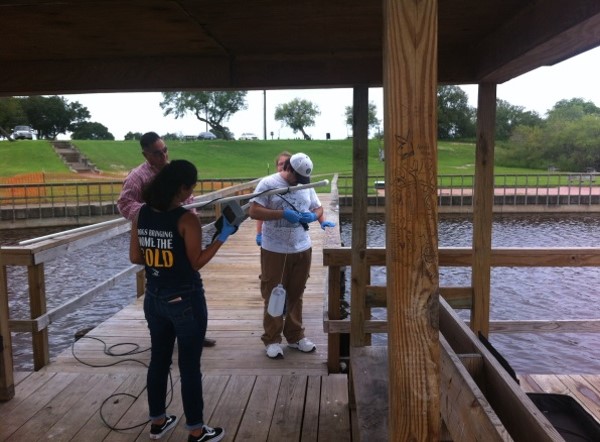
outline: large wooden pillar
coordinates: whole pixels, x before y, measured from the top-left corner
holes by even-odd
[[[387,283],[389,343],[389,429],[390,441],[426,441],[439,440],[440,433],[438,308],[439,303],[438,241],[437,234],[437,123],[436,99],[437,81],[437,24],[438,0],[384,0],[383,18],[384,22],[384,97],[385,139]]]
[[[473,257],[472,276],[473,298],[470,326],[475,333],[480,332],[487,337],[489,332],[492,233],[494,186],[494,151],[496,104],[496,84],[487,83],[479,85],[478,92],[477,127],[477,138],[475,164],[475,173],[473,215]]]

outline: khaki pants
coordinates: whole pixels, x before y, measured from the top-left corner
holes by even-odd
[[[312,254],[312,249],[297,253],[286,254],[276,253],[261,249],[261,292],[264,302],[263,324],[264,332],[261,338],[265,346],[274,343],[282,343],[282,333],[288,343],[294,343],[304,338],[304,329],[302,322],[303,294],[309,274]],[[275,318],[267,313],[267,309],[271,292],[271,290],[281,282],[287,293],[285,311],[284,315]]]

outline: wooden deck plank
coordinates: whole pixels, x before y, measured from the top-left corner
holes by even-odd
[[[94,415],[100,406],[103,399],[106,395],[106,391],[114,391],[129,377],[124,373],[120,374],[112,373],[107,375],[95,375],[96,383],[86,394],[82,395],[76,403],[59,419],[52,425],[49,426],[44,438],[48,440],[70,440],[82,426],[86,424]]]
[[[225,430],[225,436],[223,441],[234,441],[237,430],[241,422],[256,380],[256,376],[232,376],[229,381],[221,396],[219,401],[211,416],[211,422],[214,422],[213,426],[222,426]]]
[[[63,418],[81,398],[86,396],[101,379],[103,377],[89,373],[82,373],[69,383],[62,392],[57,393],[56,397],[51,400],[51,406],[45,406],[36,413],[10,437],[16,440],[42,440],[50,428],[58,421]]]
[[[368,347],[351,347],[351,368],[352,384],[356,401],[357,416],[359,417],[358,424],[359,431],[358,436],[360,441],[379,440],[388,440],[388,387],[389,383],[388,368],[387,347],[366,346]],[[361,377],[368,376],[369,382],[361,382]]]
[[[245,412],[237,432],[235,439],[237,441],[263,441],[267,440],[272,419],[282,378],[281,376],[258,376]]]
[[[28,395],[27,400],[20,401],[17,406],[10,410],[2,409],[2,424],[0,427],[0,440],[4,440],[11,436],[33,416],[39,411],[49,404],[52,399],[53,399],[81,374],[78,373],[57,373],[56,375],[48,378],[49,382],[45,382],[37,388],[32,395]]]
[[[50,381],[56,376],[56,372],[35,372],[26,377],[27,381],[17,384],[15,390],[15,395],[9,402],[0,402],[0,415],[7,416],[14,410],[21,405],[21,403],[29,399],[32,394],[33,394],[45,384]]]
[[[317,439],[311,440],[323,440],[325,441],[334,440],[338,442],[350,441],[350,417],[348,411],[349,407],[347,379],[345,375],[333,374],[326,377],[322,377],[322,390],[320,404],[319,434]]]
[[[307,376],[299,375],[283,377],[281,384],[267,442],[298,441],[301,435],[301,426],[304,408],[304,400],[306,392],[307,382]]]
[[[101,409],[98,406],[94,414],[79,430],[71,440],[103,441],[107,436],[114,431],[106,425],[110,425],[113,428],[120,428],[119,421],[123,415],[135,401],[135,400],[146,387],[146,379],[145,374],[136,373],[128,376],[122,384],[117,387],[114,391],[107,390],[99,399],[104,400],[112,395],[116,395],[113,400],[107,401]],[[139,418],[142,419],[147,416],[147,412]],[[105,420],[107,424],[102,421],[101,412]]]
[[[321,387],[321,381],[324,377],[316,376],[309,376],[308,379],[306,394],[305,399],[304,416],[302,426],[301,442],[307,442],[319,440],[319,425],[326,423],[319,420],[320,410],[320,404],[322,388]],[[323,440],[330,440],[328,439],[320,439]]]

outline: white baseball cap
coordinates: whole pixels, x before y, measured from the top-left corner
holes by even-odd
[[[313,164],[310,158],[306,154],[302,153],[298,153],[291,156],[290,160],[290,164],[294,171],[295,172],[298,183],[302,184],[306,184],[310,183],[310,178],[313,168]]]

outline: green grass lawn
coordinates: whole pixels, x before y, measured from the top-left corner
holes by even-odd
[[[274,172],[273,158],[284,149],[293,153],[303,152],[309,155],[314,162],[314,175],[330,175],[337,172],[341,175],[352,175],[352,140],[307,141],[299,140],[238,141],[207,140],[186,142],[168,141],[170,159],[187,159],[197,166],[201,179],[224,178],[255,178]],[[68,172],[68,169],[54,152],[49,142],[42,140],[27,141],[20,140],[15,142],[0,141],[0,176],[11,176],[22,173],[42,171],[47,172]],[[78,141],[73,142],[102,172],[124,174],[143,161],[138,141]],[[459,143],[439,142],[438,147],[438,175],[470,175],[474,174],[475,145],[471,143]],[[384,162],[379,161],[379,149],[383,143],[377,140],[371,140],[369,144],[369,176],[384,176]],[[495,174],[544,174],[544,170],[506,168],[498,167]]]

